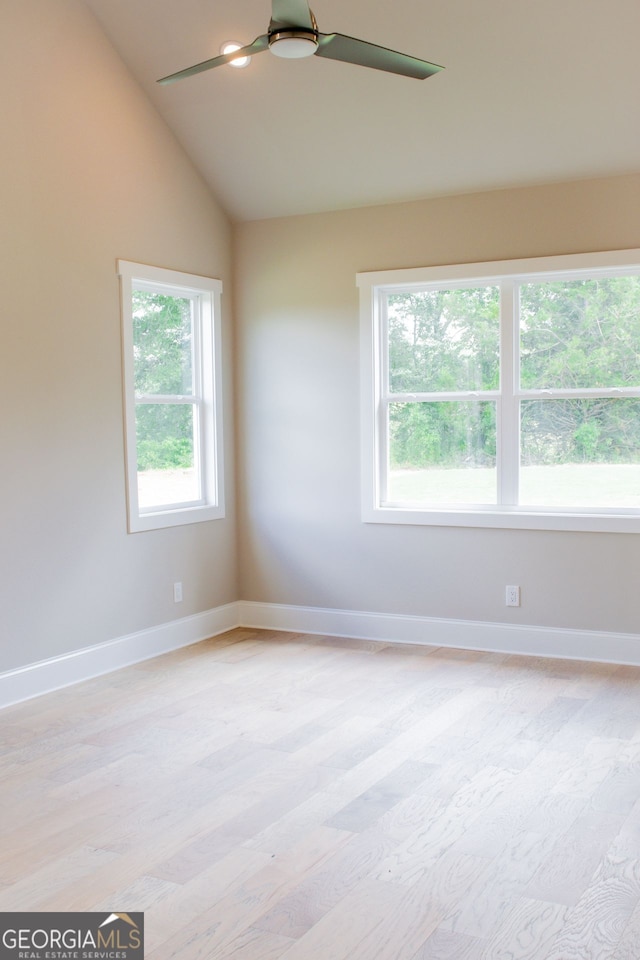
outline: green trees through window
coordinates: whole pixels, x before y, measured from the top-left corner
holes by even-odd
[[[388,499],[394,501],[499,503],[497,464],[509,397],[517,404],[517,472],[520,503],[640,506],[640,276],[635,274],[554,279],[504,278],[486,285],[464,283],[386,292],[384,302],[386,325],[386,363]],[[505,303],[508,315],[500,316]]]
[[[623,277],[522,284],[520,299],[521,387],[532,390],[580,390],[640,387],[640,277]],[[522,461],[524,465],[587,463],[633,464],[640,460],[640,413],[637,400],[586,396],[577,399],[531,400],[523,402],[521,422]]]
[[[640,276],[625,276],[552,282],[523,283],[520,287],[521,386],[526,389],[621,387],[640,387]]]
[[[389,389],[391,394],[470,392],[498,390],[500,353],[500,291],[496,286],[467,289],[440,290],[390,295],[388,299],[389,363]],[[478,466],[494,465],[496,453],[496,426],[495,403],[481,402],[440,402],[401,402],[392,404],[389,419],[391,465],[399,467],[463,466],[471,462]]]
[[[134,367],[135,391],[138,398],[150,397],[193,396],[193,376],[192,347],[194,330],[193,317],[193,303],[191,299],[135,289],[132,294]],[[138,402],[136,406],[137,460],[139,470],[181,468],[192,468],[194,463],[194,423],[192,406],[167,402],[162,404]]]

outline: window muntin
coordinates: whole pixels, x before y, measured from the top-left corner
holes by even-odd
[[[361,289],[363,356],[363,516],[370,521],[537,527],[556,529],[640,530],[640,250],[613,253],[357,275]]]
[[[131,532],[224,517],[222,479],[219,299],[221,282],[120,260],[117,266],[121,277],[122,302],[129,528]]]

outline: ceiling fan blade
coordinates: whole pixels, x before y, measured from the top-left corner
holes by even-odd
[[[169,75],[156,81],[161,84],[167,84],[228,63],[233,60],[255,55],[267,49],[269,45],[269,40],[268,35],[262,35],[257,38],[250,44],[228,54],[224,54],[204,61],[185,69]]]
[[[347,62],[419,79],[427,78],[445,68],[420,59],[368,42],[337,33],[329,34],[319,33],[318,38],[318,46],[316,56]]]
[[[308,4],[306,0],[272,0],[272,9],[271,28],[286,27],[298,27],[306,29],[315,29],[314,19]]]

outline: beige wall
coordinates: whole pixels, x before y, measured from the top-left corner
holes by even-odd
[[[237,598],[232,459],[230,285],[230,227],[224,215],[169,132],[126,71],[83,4],[75,0],[0,0],[3,43],[0,61],[0,316],[1,468],[0,577],[0,672],[214,607]],[[118,287],[114,265],[118,257],[219,277],[224,281],[228,520],[133,535],[126,533]],[[173,604],[172,583],[183,581],[185,602]]]
[[[640,176],[462,196],[406,204],[244,224],[236,230],[235,254],[239,373],[237,414],[240,449],[242,597],[250,600],[402,614],[630,632],[640,632],[640,538],[630,535],[556,533],[362,524],[359,513],[358,301],[354,275],[359,271],[640,247]],[[522,608],[511,610],[504,607],[504,586],[509,583],[522,585]]]

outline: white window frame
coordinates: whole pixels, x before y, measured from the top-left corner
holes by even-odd
[[[364,522],[405,524],[636,533],[640,532],[640,509],[535,508],[514,505],[519,457],[519,405],[521,400],[561,397],[640,397],[640,389],[522,390],[519,383],[519,353],[517,304],[514,292],[516,282],[574,279],[597,276],[623,276],[640,271],[640,249],[596,253],[362,273],[355,275],[360,297],[362,518]],[[389,395],[388,386],[386,320],[384,314],[384,299],[387,294],[417,291],[429,284],[457,287],[497,283],[501,288],[501,391],[463,391],[451,395],[451,399],[495,400],[497,404],[498,481],[500,505],[474,505],[449,508],[396,505],[385,502],[385,486],[388,460],[386,430]],[[406,394],[407,400],[430,399],[428,394]]]
[[[225,514],[222,417],[221,319],[220,304],[223,283],[219,280],[123,260],[117,260],[117,272],[120,278],[123,357],[123,384],[128,530],[132,533],[223,518]],[[172,296],[189,298],[194,302],[193,338],[194,396],[146,397],[135,396],[132,295],[135,288]],[[170,403],[187,403],[193,406],[196,469],[199,473],[202,499],[141,509],[138,495],[136,436],[136,404],[141,402]]]

